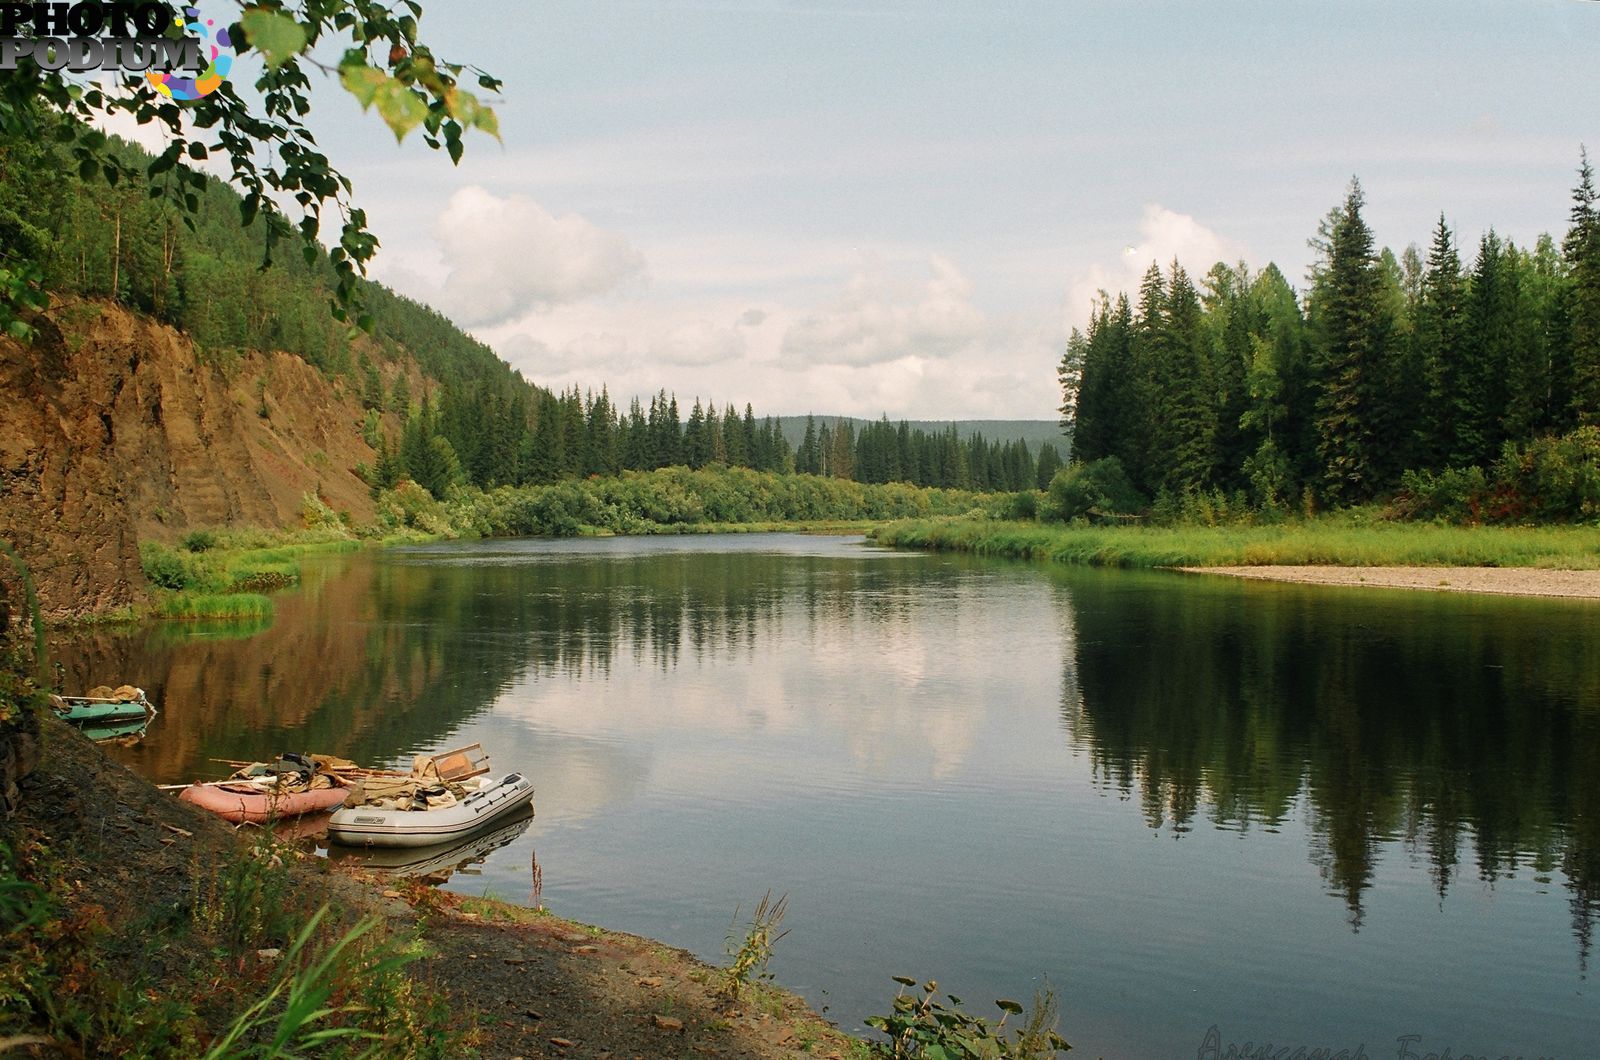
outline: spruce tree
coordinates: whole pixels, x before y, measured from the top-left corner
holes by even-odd
[[[1160,366],[1152,380],[1155,388],[1153,450],[1162,456],[1155,467],[1159,485],[1175,495],[1208,487],[1216,457],[1216,390],[1207,353],[1207,341],[1198,294],[1184,269],[1174,259],[1166,305],[1163,340],[1156,348]]]
[[[1569,275],[1569,289],[1566,301],[1566,356],[1570,366],[1572,384],[1571,415],[1580,424],[1600,424],[1600,209],[1593,171],[1585,149],[1580,156],[1579,181],[1573,191],[1569,230],[1563,242],[1563,252]]]
[[[1364,200],[1359,181],[1354,180],[1329,234],[1326,263],[1315,272],[1317,279],[1311,298],[1315,339],[1315,424],[1324,498],[1337,503],[1357,503],[1371,498],[1378,491],[1378,448],[1385,442],[1374,432],[1374,409],[1387,338],[1382,306],[1382,281],[1372,235],[1360,213]]]
[[[1422,374],[1423,407],[1415,427],[1417,435],[1416,466],[1435,470],[1446,466],[1456,448],[1456,422],[1452,398],[1464,355],[1465,319],[1465,287],[1460,260],[1444,214],[1439,215],[1423,276],[1413,340],[1416,362]]]

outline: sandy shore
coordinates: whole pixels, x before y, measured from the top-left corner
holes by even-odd
[[[1186,567],[1185,571],[1267,580],[1315,584],[1401,588],[1530,596],[1600,599],[1600,570],[1557,570],[1532,568],[1284,566],[1264,566]]]

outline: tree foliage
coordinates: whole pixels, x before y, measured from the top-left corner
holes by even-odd
[[[81,178],[101,177],[114,189],[142,171],[149,194],[172,206],[185,223],[194,226],[210,181],[200,165],[215,156],[226,160],[230,183],[240,190],[239,217],[248,226],[259,218],[286,223],[266,226],[262,261],[269,261],[280,233],[297,231],[308,265],[324,257],[333,276],[334,316],[344,322],[359,305],[359,279],[379,244],[352,198],[353,186],[317,144],[305,122],[312,109],[310,71],[320,66],[312,50],[343,47],[337,70],[342,84],[365,106],[374,106],[399,139],[420,126],[425,143],[459,161],[464,131],[474,128],[499,137],[495,113],[462,84],[465,78],[483,90],[498,91],[501,82],[477,68],[440,59],[418,34],[422,8],[412,0],[403,0],[393,8],[371,0],[265,0],[247,7],[228,33],[238,50],[257,52],[265,64],[253,85],[257,100],[252,104],[228,81],[197,100],[181,103],[159,94],[141,73],[121,70],[104,82],[84,81],[63,70],[45,70],[29,57],[0,72],[0,141],[59,144]],[[0,327],[8,327],[47,290],[26,244],[0,243]],[[168,144],[160,154],[135,167],[96,125],[119,114],[160,129]],[[357,312],[355,322],[370,330],[371,315]],[[331,214],[340,220],[335,234],[323,223]]]
[[[1358,503],[1436,481],[1412,474],[1491,466],[1511,444],[1526,453],[1534,440],[1564,435],[1578,424],[1600,423],[1600,211],[1587,154],[1581,159],[1568,232],[1559,245],[1547,235],[1527,249],[1488,231],[1465,266],[1445,217],[1440,217],[1426,255],[1414,246],[1399,255],[1378,246],[1363,216],[1364,194],[1355,181],[1309,243],[1317,253],[1304,294],[1297,293],[1274,265],[1252,275],[1245,265],[1212,267],[1198,292],[1176,263],[1166,274],[1152,264],[1135,296],[1099,294],[1086,332],[1072,334],[1058,372],[1073,461],[1088,465],[1115,456],[1134,488],[1172,505],[1185,495],[1244,492],[1256,506],[1285,507],[1304,497],[1326,506]],[[1448,487],[1484,479],[1463,474],[1447,478]]]

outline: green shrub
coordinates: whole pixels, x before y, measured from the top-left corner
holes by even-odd
[[[208,530],[197,530],[189,533],[180,542],[181,548],[192,554],[203,553],[216,546],[217,541],[216,534]]]
[[[193,565],[182,555],[158,543],[149,541],[140,543],[139,550],[141,567],[146,578],[151,584],[165,589],[178,590],[186,589],[197,581],[197,573]]]
[[[1046,521],[1069,521],[1080,518],[1102,521],[1143,512],[1150,504],[1131,482],[1117,457],[1107,457],[1087,464],[1074,464],[1057,472],[1051,481],[1039,510],[1040,519]]]
[[[890,1015],[869,1017],[865,1023],[887,1036],[887,1043],[873,1043],[879,1055],[902,1060],[917,1058],[948,1060],[1052,1060],[1071,1046],[1058,1034],[1059,1010],[1054,992],[1047,986],[1036,995],[1031,1012],[1015,1001],[1001,999],[994,1002],[1003,1014],[997,1022],[963,1011],[961,998],[946,994],[944,1002],[937,999],[937,982],[922,983],[922,997],[906,992],[918,984],[912,979],[895,975],[894,980],[901,985]],[[1007,1029],[1005,1022],[1013,1015],[1024,1017],[1020,1026]]]
[[[1513,518],[1523,515],[1546,521],[1591,521],[1600,516],[1600,427],[1585,426],[1558,437],[1537,438],[1520,447],[1508,443],[1494,470],[1495,483],[1506,494],[1514,494],[1518,510],[1490,512],[1490,518]]]
[[[1397,517],[1407,519],[1440,519],[1452,522],[1477,522],[1483,501],[1488,491],[1488,481],[1482,469],[1473,466],[1461,469],[1446,469],[1438,472],[1406,471],[1402,478],[1402,490],[1395,500],[1393,511]]]

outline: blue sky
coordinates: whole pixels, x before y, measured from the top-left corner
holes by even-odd
[[[871,416],[1052,418],[1058,400],[1053,371],[1068,329],[1085,321],[1094,289],[1132,286],[1150,261],[1177,258],[1198,274],[1220,257],[1277,264],[1298,284],[1308,264],[1307,238],[1358,173],[1378,240],[1397,248],[1425,242],[1441,209],[1469,249],[1489,225],[1520,243],[1563,228],[1581,142],[1600,150],[1600,3],[1584,0],[1477,3],[1057,3],[734,0],[434,3],[421,23],[442,56],[481,64],[506,81],[498,108],[505,145],[475,137],[457,168],[413,139],[402,145],[330,82],[317,115],[323,142],[346,170],[384,245],[373,275],[448,312],[541,385],[609,386],[614,397],[665,389],[773,413],[836,412]]]

